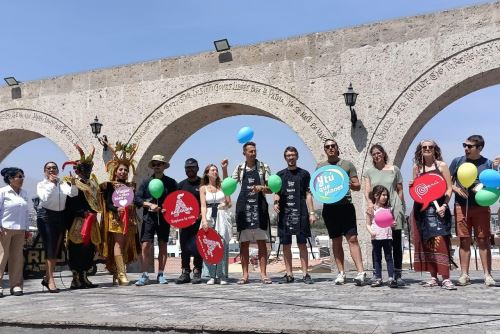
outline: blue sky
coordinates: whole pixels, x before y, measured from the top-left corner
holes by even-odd
[[[21,81],[31,81],[66,74],[180,55],[193,54],[213,49],[213,40],[227,37],[232,46],[253,44],[259,42],[352,26],[400,17],[409,16],[481,3],[485,1],[441,1],[429,0],[383,1],[264,1],[127,1],[3,1],[0,5],[3,29],[2,40],[0,44],[0,69],[2,77],[14,76]],[[296,134],[284,124],[270,119],[251,116],[239,116],[215,122],[198,131],[181,146],[171,160],[172,166],[167,173],[179,180],[183,178],[183,161],[190,155],[199,159],[201,167],[229,156],[232,166],[241,159],[241,147],[236,140],[236,133],[241,126],[254,127],[259,157],[270,163],[274,173],[285,166],[281,154],[285,146],[293,145],[299,148],[301,165],[311,171],[315,165],[311,155]],[[469,134],[478,133],[485,135],[487,143],[485,155],[489,157],[500,154],[500,137],[498,133],[498,99],[500,88],[496,86],[473,93],[454,103],[441,112],[427,124],[417,138],[434,138],[442,147],[448,162],[455,156],[463,154],[461,143]],[[42,177],[42,165],[48,159],[61,163],[67,158],[47,139],[39,139],[23,145],[1,162],[0,166],[13,165],[22,167],[30,178],[36,180]],[[409,161],[407,156],[402,168],[406,181],[409,177]],[[200,149],[201,143],[211,142],[210,150]],[[409,157],[413,154],[415,145],[411,145]]]

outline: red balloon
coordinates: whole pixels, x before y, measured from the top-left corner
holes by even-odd
[[[168,195],[164,201],[162,206],[165,211],[163,214],[166,221],[172,226],[176,228],[184,228],[193,225],[199,217],[200,210],[198,202],[194,195],[187,191],[179,190]]]
[[[445,194],[447,187],[445,179],[439,174],[435,173],[426,173],[416,178],[410,188],[410,195],[416,203],[417,202],[423,204],[422,211],[426,209],[432,201],[441,198]]]
[[[196,238],[196,242],[198,250],[202,258],[208,263],[213,265],[217,264],[222,260],[224,252],[224,245],[221,238],[217,232],[213,228],[208,228],[207,231],[200,229],[197,234]]]

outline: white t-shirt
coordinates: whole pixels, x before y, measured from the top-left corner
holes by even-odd
[[[375,236],[372,236],[372,239],[377,240],[383,240],[392,239],[392,230],[391,226],[383,228],[377,225],[374,218],[373,218],[371,226],[371,230],[375,233]],[[374,216],[376,215],[377,211],[384,210],[389,210],[385,208],[377,208],[374,212]]]

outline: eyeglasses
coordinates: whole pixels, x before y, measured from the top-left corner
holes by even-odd
[[[49,170],[58,170],[58,167],[56,166],[48,166],[44,169]]]
[[[151,163],[151,166],[154,167],[159,167],[163,165],[165,163],[161,162],[155,162]]]
[[[332,145],[324,145],[324,149],[333,149],[335,148],[336,150],[337,146],[334,144],[330,144]]]
[[[463,148],[466,148],[471,149],[475,147],[478,147],[478,145],[474,144],[468,144],[464,143],[462,144]]]
[[[12,178],[16,179],[23,179],[26,177],[23,175],[16,175],[16,176]]]
[[[425,150],[432,150],[436,147],[433,145],[425,145],[427,146],[422,146],[422,149]]]

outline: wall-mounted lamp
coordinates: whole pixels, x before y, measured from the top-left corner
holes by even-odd
[[[346,105],[349,106],[351,114],[351,119],[352,127],[355,127],[357,120],[357,116],[354,108],[358,94],[358,93],[354,92],[352,85],[352,83],[351,82],[346,93],[343,93],[345,100]]]
[[[103,150],[106,151],[107,149],[107,144],[108,140],[106,135],[104,135],[101,137],[99,137],[103,124],[98,121],[97,115],[94,120],[94,122],[90,123],[91,128],[93,135],[94,133],[95,138],[97,138],[99,142],[103,147]]]
[[[18,99],[22,97],[21,86],[20,88],[19,84],[22,83],[13,77],[7,77],[3,79],[7,84],[10,87],[12,87],[11,90],[12,99]]]

